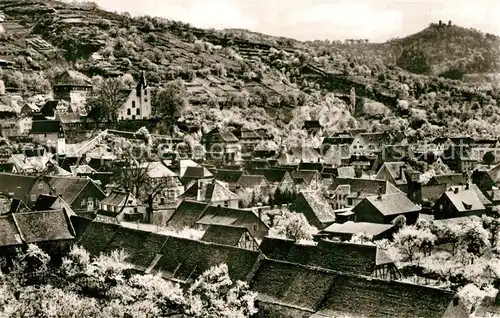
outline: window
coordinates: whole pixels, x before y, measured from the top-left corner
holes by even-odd
[[[224,201],[224,207],[229,207],[229,201]]]
[[[36,195],[31,195],[31,201],[36,201]]]
[[[138,208],[136,207],[134,207],[134,213],[138,213]]]
[[[86,200],[87,199],[82,199],[81,204],[82,207],[85,207],[87,203]]]
[[[136,106],[136,102],[134,101],[132,101],[132,108],[135,108]]]
[[[144,94],[146,97],[148,92],[146,88],[144,91]]]
[[[39,190],[43,189],[43,183],[39,183],[38,185],[38,189],[41,189]]]
[[[257,232],[258,228],[259,227],[255,224],[253,224],[253,231],[254,233]]]
[[[443,206],[441,203],[439,206],[439,210],[443,210]]]
[[[348,198],[347,203],[349,204],[347,205],[352,205],[353,203],[353,202],[352,198]]]
[[[139,115],[140,115],[140,109],[138,109],[140,108],[136,109],[136,114]]]
[[[129,109],[127,109],[127,115],[131,115],[131,110]]]

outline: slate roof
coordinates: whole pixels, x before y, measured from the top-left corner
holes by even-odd
[[[413,212],[417,212],[422,209],[416,205],[403,193],[397,193],[395,194],[380,195],[380,199],[378,196],[372,196],[365,199],[371,203],[379,212],[386,216],[401,214]]]
[[[376,236],[395,227],[393,224],[383,224],[363,222],[358,222],[348,221],[342,224],[338,223],[334,223],[321,231],[324,232],[338,234],[350,234],[355,235],[353,234],[363,233],[370,236]]]
[[[358,135],[364,140],[366,144],[372,144],[379,148],[383,147],[385,145],[390,145],[392,141],[392,137],[389,134],[380,132],[382,133],[362,133]]]
[[[12,214],[15,220],[23,239],[27,243],[34,243],[50,241],[65,240],[71,240],[75,238],[72,226],[68,216],[63,210],[54,210],[50,211],[41,211]]]
[[[247,233],[251,235],[245,227],[235,226],[231,226],[215,224],[211,224],[207,229],[204,234],[201,240],[206,242],[210,242],[223,245],[236,246],[239,242],[242,237]]]

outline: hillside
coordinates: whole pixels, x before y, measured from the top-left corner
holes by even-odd
[[[347,43],[319,41],[303,42],[236,29],[220,30],[206,30],[195,28],[181,22],[149,17],[132,18],[128,15],[106,12],[89,3],[75,4],[37,0],[0,0],[4,18],[3,26],[4,32],[0,33],[0,58],[11,66],[0,74],[8,90],[20,90],[26,96],[48,93],[55,74],[64,69],[75,69],[89,76],[114,77],[129,73],[136,77],[140,71],[146,71],[150,84],[160,87],[173,80],[182,79],[188,105],[182,112],[182,118],[209,127],[234,123],[253,128],[264,128],[271,132],[276,142],[293,144],[303,137],[303,121],[313,119],[322,120],[328,131],[360,126],[375,131],[403,132],[411,138],[447,133],[497,134],[496,119],[500,118],[498,87],[481,81],[469,83],[432,76],[449,71],[453,79],[455,73],[490,73],[498,70],[498,37],[458,27],[430,27],[414,35],[380,44],[352,41]],[[354,86],[355,96],[350,95]]]

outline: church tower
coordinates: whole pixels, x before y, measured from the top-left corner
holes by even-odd
[[[63,127],[60,123],[59,128],[57,135],[57,155],[66,155],[65,133]]]

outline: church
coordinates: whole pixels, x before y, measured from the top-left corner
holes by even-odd
[[[134,89],[130,89],[123,92],[128,96],[126,100],[122,106],[119,111],[118,118],[120,120],[149,119],[151,116],[151,91],[149,86],[148,86],[144,72],[142,72],[138,83]]]

